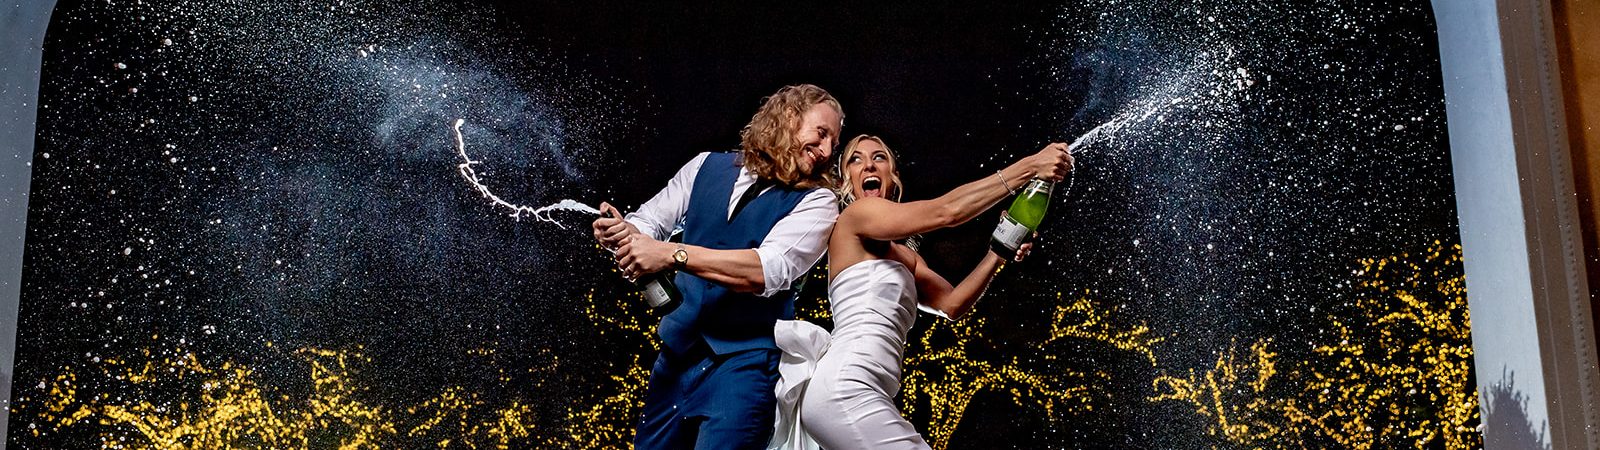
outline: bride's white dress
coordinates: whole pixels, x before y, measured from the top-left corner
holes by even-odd
[[[831,338],[820,327],[800,321],[779,321],[774,333],[783,355],[780,361],[780,380],[777,387],[779,419],[771,448],[801,449],[822,447],[831,450],[870,449],[928,449],[928,444],[899,411],[893,399],[900,389],[901,365],[906,337],[917,316],[917,294],[913,275],[907,267],[893,260],[876,259],[859,262],[836,275],[828,288],[835,327]]]

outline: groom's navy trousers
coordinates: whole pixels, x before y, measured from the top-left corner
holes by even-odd
[[[652,371],[636,445],[636,449],[764,449],[773,431],[775,408],[774,389],[778,379],[777,366],[780,351],[772,349],[752,349],[724,355],[716,355],[704,350],[695,351],[693,355],[670,355],[667,351],[659,356]]]
[[[665,346],[652,371],[635,445],[638,450],[673,449],[764,449],[773,431],[779,354],[772,335],[776,320],[793,318],[794,291],[782,291],[768,298],[735,291],[682,271],[674,278],[683,298],[679,306],[664,317],[657,330]],[[728,202],[740,170],[732,153],[711,153],[695,178],[683,224],[684,243],[713,249],[751,249],[759,247],[775,225],[794,210],[809,191],[778,186],[765,191],[730,218]]]

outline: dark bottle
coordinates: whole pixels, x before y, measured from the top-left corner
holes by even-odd
[[[674,281],[677,270],[667,269],[658,272],[646,275],[631,281],[636,285],[641,287],[642,295],[651,308],[658,310],[671,310],[682,300],[681,292]],[[682,228],[674,230],[668,241],[673,242],[682,242]],[[608,211],[601,215],[608,218],[615,217]]]

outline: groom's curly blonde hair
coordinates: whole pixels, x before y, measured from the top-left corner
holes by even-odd
[[[842,105],[829,93],[816,85],[803,84],[783,87],[772,95],[764,99],[764,103],[741,132],[741,163],[759,178],[775,180],[782,184],[798,188],[829,187],[835,185],[832,171],[827,167],[814,167],[811,174],[802,173],[799,160],[804,157],[802,145],[797,138],[802,115],[814,105],[827,104],[843,117]],[[821,164],[828,164],[832,158],[828,158]]]

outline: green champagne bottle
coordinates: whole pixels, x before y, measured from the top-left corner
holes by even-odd
[[[1041,222],[1047,210],[1054,183],[1043,179],[1035,178],[1030,181],[1017,196],[991,236],[991,249],[1004,259],[1010,259],[1015,256],[1020,246],[1028,241]]]
[[[643,284],[642,292],[648,304],[655,309],[660,309],[676,305],[681,299],[681,294],[674,281],[676,270],[666,270],[648,275],[637,281]]]
[[[650,307],[659,311],[666,312],[676,308],[681,301],[682,295],[675,282],[676,270],[667,269],[645,276],[637,281],[643,285],[642,293]],[[667,242],[682,243],[683,231],[680,227],[674,229]]]

